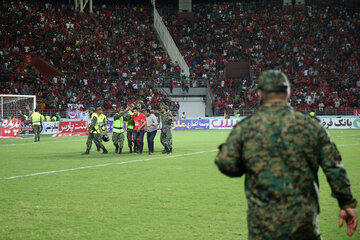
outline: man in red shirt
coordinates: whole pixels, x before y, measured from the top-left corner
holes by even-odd
[[[140,113],[138,108],[134,106],[133,110],[134,114],[132,117],[134,121],[134,125],[133,140],[135,148],[139,154],[142,154],[143,148],[143,140],[145,132],[146,118],[144,114]],[[139,141],[138,139],[139,137]]]

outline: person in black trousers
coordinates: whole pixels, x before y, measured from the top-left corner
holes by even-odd
[[[158,122],[157,117],[153,114],[151,113],[149,109],[147,109],[144,111],[146,118],[146,125],[147,139],[148,145],[149,155],[152,155],[154,151],[154,139],[156,135],[158,127]]]

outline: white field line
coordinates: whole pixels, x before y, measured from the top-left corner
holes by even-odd
[[[45,172],[41,172],[23,175],[7,177],[1,177],[0,180],[8,180],[12,179],[28,177],[42,175],[64,172],[73,171],[85,169],[103,167],[113,165],[118,165],[134,163],[148,161],[160,159],[174,158],[179,157],[195,155],[204,153],[208,153],[217,151],[219,150],[208,150],[210,151],[205,151],[189,153],[185,154],[175,155],[168,155],[164,157],[159,157],[143,159],[121,162],[115,162],[103,164],[86,166],[68,169],[49,171]]]
[[[348,146],[355,146],[360,145],[360,143],[355,143],[353,144],[345,144],[335,145],[339,147]]]
[[[335,136],[331,136],[331,138],[339,138],[346,137],[359,136],[360,134],[351,134],[349,135],[343,135]]]

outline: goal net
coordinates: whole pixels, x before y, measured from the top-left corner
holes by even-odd
[[[0,120],[6,120],[11,118],[20,119],[21,119],[24,114],[28,116],[35,110],[36,104],[36,96],[34,95],[0,95]]]

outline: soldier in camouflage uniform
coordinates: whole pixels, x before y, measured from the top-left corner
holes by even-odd
[[[117,153],[121,154],[122,152],[123,145],[124,141],[124,127],[123,118],[124,112],[122,108],[118,108],[113,118],[113,133],[112,140],[115,147],[115,153]]]
[[[127,121],[127,138],[128,146],[131,154],[133,152],[132,149],[132,137],[134,129],[134,121],[131,116],[135,114],[131,111],[133,111],[134,106],[135,105],[131,104],[125,109],[124,120]]]
[[[164,147],[163,154],[172,154],[172,133],[171,129],[172,123],[174,120],[174,118],[169,110],[168,106],[164,105],[161,105],[160,110],[162,111],[153,111],[155,115],[159,115],[157,116],[161,118],[161,132],[160,139],[161,143]]]
[[[90,107],[89,110],[91,118],[91,121],[88,132],[88,138],[86,143],[87,147],[86,152],[83,153],[83,155],[85,155],[89,154],[92,145],[92,141],[94,141],[95,145],[100,146],[101,149],[103,149],[103,154],[109,153],[108,152],[101,142],[101,137],[100,130],[98,122],[98,116],[95,112],[95,109],[92,107]]]
[[[35,112],[31,114],[30,119],[31,125],[32,125],[35,138],[35,142],[36,142],[40,141],[40,137],[42,122],[43,122],[42,115],[37,111],[39,110],[35,109]]]
[[[332,194],[338,201],[340,209],[340,223],[347,222],[349,236],[355,232],[357,221],[357,215],[355,209],[357,202],[353,197],[350,187],[350,183],[346,172],[341,163],[341,157],[336,147],[319,121],[309,116],[296,111],[287,104],[290,90],[290,86],[286,76],[281,71],[269,70],[261,73],[256,89],[260,99],[260,107],[257,113],[239,122],[232,130],[226,142],[219,147],[219,152],[215,159],[215,163],[223,174],[232,177],[240,177],[244,174],[246,175],[245,190],[248,202],[248,210],[247,214],[249,239],[254,240],[296,239],[313,240],[321,239],[318,229],[319,202],[318,197],[318,168],[322,168],[332,190]]]
[[[100,131],[99,132],[101,136],[100,139],[101,143],[103,139],[102,140],[103,135],[107,135],[108,133],[107,123],[106,125],[107,118],[105,114],[103,114],[103,112],[102,107],[97,107],[96,109],[96,113],[98,117],[97,116],[97,120],[99,127]],[[101,146],[100,145],[96,143],[97,151],[99,152],[101,148]]]

